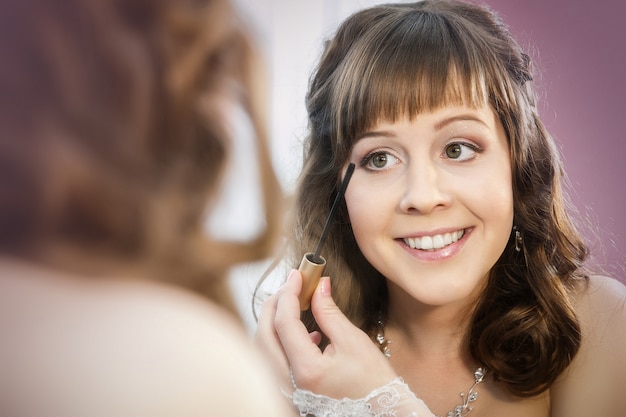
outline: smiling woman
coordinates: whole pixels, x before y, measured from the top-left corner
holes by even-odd
[[[387,278],[388,292],[401,290],[427,305],[437,305],[458,299],[464,306],[476,303],[476,292],[483,287],[489,271],[506,247],[513,221],[513,200],[511,184],[511,169],[507,138],[499,121],[488,106],[475,109],[460,107],[448,107],[392,123],[381,123],[354,143],[349,160],[359,164],[346,195],[347,209],[355,239],[360,250],[374,268]],[[389,307],[396,310],[400,306],[394,303]],[[392,315],[403,316],[402,311]]]
[[[328,43],[311,79],[307,99],[309,125],[288,259],[293,265],[315,245],[348,162],[357,166],[325,245],[328,278],[322,279],[309,308],[300,316],[297,299],[301,284],[300,274],[293,270],[282,290],[264,303],[258,330],[258,341],[275,359],[276,369],[286,379],[291,376],[294,403],[303,415],[353,415],[347,412],[369,407],[369,415],[388,412],[403,416],[464,415],[489,416],[576,416],[618,414],[626,405],[613,387],[580,385],[590,377],[622,382],[626,374],[626,357],[613,353],[616,346],[625,347],[626,289],[614,279],[592,275],[585,265],[589,249],[574,226],[562,188],[563,169],[556,147],[537,113],[531,58],[522,50],[498,16],[490,10],[464,2],[427,0],[415,3],[382,5],[359,11],[344,21]]]

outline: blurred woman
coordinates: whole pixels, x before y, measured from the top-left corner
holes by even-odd
[[[247,340],[225,281],[228,268],[235,263],[260,259],[271,253],[279,219],[280,192],[267,155],[263,86],[259,62],[245,27],[227,0],[30,0],[0,3],[0,91],[0,334],[0,409],[3,416],[246,416],[287,415],[284,402],[268,382],[269,372]],[[220,188],[233,137],[233,114],[244,114],[255,131],[267,228],[248,243],[219,242],[206,235],[205,223]]]

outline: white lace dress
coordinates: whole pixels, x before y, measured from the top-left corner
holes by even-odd
[[[384,386],[373,391],[365,397],[360,399],[335,399],[313,393],[313,392],[296,388],[291,397],[292,402],[298,409],[302,417],[310,416],[321,417],[435,417],[423,401],[414,395],[402,378],[398,377],[388,383]]]

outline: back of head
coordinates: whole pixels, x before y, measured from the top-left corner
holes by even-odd
[[[265,145],[266,137],[257,76],[258,67],[248,34],[227,0],[29,0],[0,3],[0,53],[5,62],[0,68],[0,194],[0,254],[46,263],[70,269],[93,270],[119,264],[147,265],[164,279],[180,279],[181,284],[200,288],[207,274],[220,276],[231,263],[266,255],[274,234],[274,198],[267,198],[268,228],[252,245],[225,246],[206,238],[203,226],[207,208],[217,191],[229,149],[228,112],[239,105],[250,118],[258,140],[261,175],[266,194],[278,193],[278,184],[272,175]]]

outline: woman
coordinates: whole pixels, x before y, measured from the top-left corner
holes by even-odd
[[[622,415],[626,404],[618,388],[626,379],[625,286],[610,278],[589,275],[583,266],[588,251],[571,218],[562,189],[562,167],[556,148],[537,113],[530,58],[525,54],[493,11],[461,1],[425,1],[416,3],[383,5],[360,11],[346,20],[328,43],[311,81],[307,101],[310,128],[298,192],[295,225],[290,247],[292,264],[314,248],[347,164],[356,166],[336,221],[332,224],[323,250],[328,278],[322,278],[301,323],[298,299],[303,277],[294,269],[281,291],[264,302],[257,338],[286,382],[291,375],[292,388],[286,388],[302,414],[329,415],[467,416],[557,416]]]
[[[249,342],[234,309],[226,281],[226,271],[233,263],[267,257],[275,240],[280,198],[267,153],[260,66],[247,32],[227,0],[186,1],[146,0],[30,0],[0,3],[0,53],[6,58],[0,69],[0,271],[0,406],[2,416],[243,416],[290,415],[289,409],[271,383],[270,373]],[[233,114],[246,114],[256,135],[261,179],[264,191],[267,228],[255,240],[240,244],[215,241],[205,234],[205,218],[219,190],[232,138]]]

